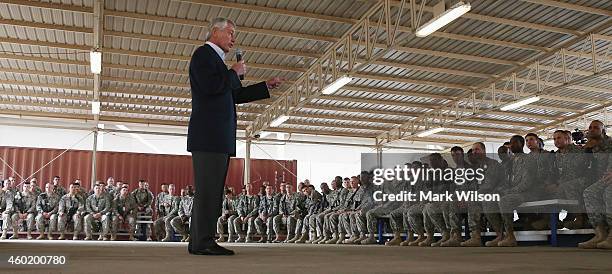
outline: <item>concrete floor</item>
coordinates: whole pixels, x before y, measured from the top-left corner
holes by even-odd
[[[129,242],[4,240],[0,242],[0,272],[5,273],[185,273],[239,273],[243,274],[264,273],[461,273],[612,273],[612,251],[598,250],[580,250],[576,248],[527,247],[507,248],[429,248],[405,247],[326,245],[266,244],[223,244],[237,252],[236,256],[226,257],[192,256],[187,254],[186,243]],[[10,266],[6,262],[9,255],[67,255],[67,265],[54,267]]]

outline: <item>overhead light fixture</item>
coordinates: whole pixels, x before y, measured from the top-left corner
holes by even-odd
[[[101,104],[99,101],[92,101],[92,106],[91,108],[92,114],[96,115],[100,114]]]
[[[323,88],[322,93],[322,94],[327,95],[332,94],[350,82],[351,82],[353,78],[348,76],[343,76],[337,79],[332,83]]]
[[[417,29],[415,35],[418,37],[425,37],[436,31],[446,25],[468,12],[471,8],[471,4],[460,1],[452,7],[432,19]]]
[[[95,74],[100,74],[102,69],[102,53],[97,51],[91,51],[90,54],[90,68],[92,73]]]
[[[105,128],[105,124],[101,123],[100,122],[97,126],[98,129],[104,129]]]
[[[503,111],[508,111],[536,102],[540,100],[540,97],[538,96],[532,96],[520,100],[518,101],[507,104],[499,108]]]
[[[289,116],[285,115],[280,115],[280,116],[273,120],[270,124],[271,127],[276,127],[287,121],[289,118]]]
[[[262,139],[267,137],[273,133],[268,131],[267,131],[263,131],[260,133],[260,137],[258,138]]]
[[[442,127],[436,127],[438,128],[434,128],[422,131],[416,134],[418,138],[419,137],[424,137],[432,135],[436,133],[438,133],[447,129]]]

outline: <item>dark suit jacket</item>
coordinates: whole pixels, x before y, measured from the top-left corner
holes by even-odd
[[[192,56],[189,69],[192,99],[192,111],[189,123],[187,143],[187,151],[196,151],[226,153],[235,156],[237,118],[235,104],[246,103],[270,97],[266,84],[263,82],[243,88],[235,71],[227,68],[225,64],[211,46],[205,44],[197,49]]]

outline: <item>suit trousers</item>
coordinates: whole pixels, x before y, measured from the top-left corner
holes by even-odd
[[[216,226],[217,220],[221,214],[223,192],[229,161],[229,154],[223,153],[192,151],[192,159],[194,174],[194,180],[195,194],[193,204],[190,227],[190,238],[189,249],[195,251],[205,249],[216,244],[215,240]]]

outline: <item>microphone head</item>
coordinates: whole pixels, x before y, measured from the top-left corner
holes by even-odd
[[[235,54],[237,61],[241,61],[242,59],[242,51],[240,49],[236,49],[235,52]]]

